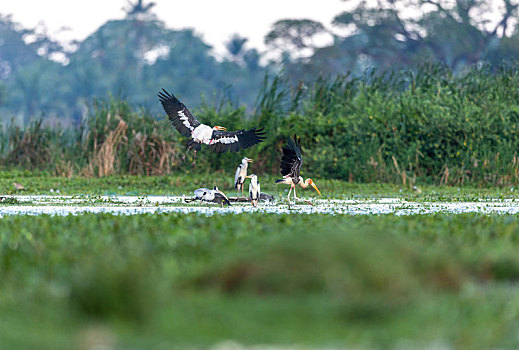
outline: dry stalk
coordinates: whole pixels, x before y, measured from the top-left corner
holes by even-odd
[[[129,173],[134,174],[159,175],[169,174],[171,170],[171,164],[173,163],[176,153],[174,148],[170,143],[163,139],[154,131],[151,136],[139,132],[134,135],[132,144],[128,152],[129,164]]]
[[[448,168],[446,164],[444,167],[444,170],[442,176],[440,180],[440,186],[445,184],[446,185],[447,185],[449,176],[450,173]]]
[[[92,175],[97,171],[97,177],[105,176],[113,174],[114,170],[114,165],[116,158],[117,149],[126,133],[128,126],[122,119],[114,130],[111,130],[102,145],[101,145],[97,151],[97,144],[94,149],[93,156],[88,166],[88,173]]]
[[[70,160],[68,161],[59,160],[56,165],[55,174],[59,177],[65,177],[69,178],[73,176],[74,174],[74,168]]]
[[[401,177],[403,186],[404,185],[406,185],[407,181],[407,176],[405,171],[400,171],[400,169],[398,165],[398,163],[396,159],[393,154],[392,158],[393,162],[393,163],[395,167],[397,174]]]

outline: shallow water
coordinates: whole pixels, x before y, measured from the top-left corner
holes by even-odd
[[[365,215],[387,214],[402,215],[438,213],[463,213],[474,212],[492,214],[514,214],[519,212],[519,201],[513,200],[502,200],[479,202],[410,202],[397,198],[385,198],[366,200],[314,200],[314,207],[303,202],[288,206],[286,201],[275,204],[260,203],[259,208],[253,208],[249,203],[236,203],[229,207],[220,207],[214,204],[195,202],[188,204],[184,202],[185,197],[175,196],[70,196],[8,196],[16,199],[17,203],[0,205],[0,216],[7,215],[76,215],[86,213],[110,213],[120,215],[130,215],[152,213],[168,213],[172,212],[189,213],[194,212],[206,215],[234,213],[248,213],[252,212],[285,214],[290,213],[308,214]]]

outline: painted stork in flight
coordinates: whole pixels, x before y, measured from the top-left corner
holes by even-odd
[[[253,207],[257,207],[258,202],[260,198],[261,193],[260,184],[258,180],[257,175],[253,174],[251,175],[246,177],[251,179],[249,187],[249,193],[251,201],[251,203]]]
[[[296,193],[296,185],[300,185],[303,189],[310,185],[321,195],[319,190],[311,178],[307,178],[304,182],[300,175],[300,170],[303,162],[300,145],[300,138],[296,138],[295,134],[293,140],[288,137],[287,145],[283,147],[283,155],[281,161],[280,169],[283,179],[276,180],[276,184],[280,183],[287,184],[291,186],[288,196],[289,204],[290,202],[290,194],[293,189],[294,191],[294,200],[297,200]],[[313,205],[310,201],[302,200],[308,203]]]
[[[246,157],[244,157],[241,162],[238,166],[236,170],[235,177],[235,187],[238,192],[241,190],[242,194],[242,198],[244,196],[243,193],[243,187],[245,180],[247,176],[248,163],[254,162],[253,161],[253,160]]]
[[[233,152],[237,152],[242,149],[246,149],[253,146],[262,141],[266,138],[263,129],[253,128],[249,130],[227,131],[225,127],[217,126],[211,127],[202,123],[195,118],[182,102],[164,89],[158,95],[160,101],[172,125],[184,136],[189,138],[187,151],[194,147],[194,157],[196,160],[196,151],[201,151],[201,145],[205,144],[209,146],[210,150],[216,153]],[[192,165],[195,166],[195,159]]]

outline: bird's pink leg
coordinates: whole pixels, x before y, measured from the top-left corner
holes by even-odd
[[[194,153],[194,157],[192,165],[193,169],[194,168],[196,163],[196,152],[197,152],[195,148]]]
[[[182,160],[185,162],[186,157],[188,153],[192,147],[193,146],[189,146],[185,154],[183,155]]]
[[[290,195],[293,188],[295,191],[295,186],[293,185],[292,184],[288,194],[288,201],[290,205]]]
[[[297,197],[296,194],[296,190],[294,185],[294,199],[297,200],[303,201],[311,205],[313,205],[312,203],[308,201]]]

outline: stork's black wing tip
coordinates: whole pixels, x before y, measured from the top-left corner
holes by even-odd
[[[163,88],[161,89],[163,90],[158,92],[158,96],[161,101],[171,100],[175,100],[176,99],[175,96],[171,93],[170,93]]]

